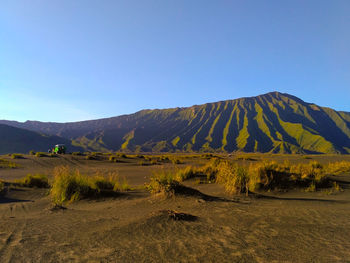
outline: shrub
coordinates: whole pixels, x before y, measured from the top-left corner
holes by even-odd
[[[232,194],[245,192],[247,195],[249,191],[263,190],[268,191],[273,190],[288,189],[296,187],[304,187],[308,191],[315,191],[319,187],[329,187],[329,178],[325,175],[324,170],[322,165],[316,162],[311,162],[308,164],[290,165],[289,163],[279,164],[275,162],[263,162],[249,165],[249,169],[239,166],[228,161],[222,161],[215,164],[207,165],[207,167],[213,169],[212,173],[216,178],[216,182],[221,183],[225,186],[226,191]]]
[[[12,159],[23,159],[24,158],[22,154],[13,153],[11,156]]]
[[[158,159],[153,159],[150,161],[150,165],[155,165],[159,164],[157,160]]]
[[[342,162],[329,163],[326,167],[327,172],[331,174],[338,175],[344,173],[349,173],[350,171],[350,162],[344,161],[340,161]]]
[[[267,190],[282,189],[290,187],[289,181],[290,177],[289,176],[289,167],[285,165],[278,164],[275,162],[262,162],[255,165],[251,165],[249,168],[250,179],[249,186],[252,191],[260,189]]]
[[[139,161],[138,164],[142,166],[150,165],[149,164],[149,163],[144,161]]]
[[[68,201],[72,202],[93,195],[97,191],[90,187],[88,177],[81,175],[78,171],[74,172],[70,171],[69,167],[62,166],[54,168],[54,179],[50,193],[53,202],[56,204],[62,205],[63,203]]]
[[[163,162],[167,162],[170,161],[169,157],[167,156],[160,156],[159,159],[159,161]]]
[[[4,159],[0,159],[0,168],[9,168],[14,169],[12,168],[17,168],[19,165],[15,163]]]
[[[22,186],[28,187],[43,188],[47,188],[49,187],[48,178],[46,175],[38,174],[33,174],[35,175],[28,174],[27,176],[21,179],[17,180],[14,182]]]
[[[338,192],[343,191],[343,190],[337,182],[333,182],[333,191]]]
[[[153,194],[159,194],[167,196],[172,195],[175,193],[175,188],[179,186],[179,182],[175,180],[173,172],[169,171],[161,170],[157,172],[156,172],[151,176],[150,181],[150,183],[145,187]]]
[[[96,155],[91,155],[93,154],[89,155],[86,155],[85,159],[88,160],[97,160],[97,159]]]
[[[307,192],[315,192],[316,190],[316,186],[315,182],[313,182],[304,190]]]
[[[182,169],[178,169],[175,174],[174,177],[175,177],[177,181],[181,182],[188,179],[193,178],[199,175],[200,174],[200,170],[195,168],[196,167],[190,166],[188,166]]]
[[[211,153],[204,153],[206,154],[202,154],[201,157],[202,158],[206,159],[210,159],[215,157],[217,156],[215,156]]]
[[[173,162],[171,163],[176,164],[183,164],[183,161],[177,158],[174,158],[170,160]]]
[[[127,158],[127,155],[124,153],[116,153],[116,156],[120,158]]]
[[[219,166],[222,161],[218,158],[212,158],[205,166],[201,168],[201,172],[205,175],[206,175],[207,179],[208,182],[215,181]]]
[[[46,153],[42,152],[36,152],[35,155],[37,157],[48,157],[48,155]]]
[[[109,161],[112,162],[118,162],[117,156],[109,156]]]
[[[291,166],[290,171],[292,175],[292,178],[297,184],[302,185],[310,185],[313,181],[315,185],[316,186],[321,186],[325,184],[327,184],[328,179],[326,175],[322,165],[315,161],[313,161],[308,164],[300,164],[295,166]]]
[[[223,162],[221,162],[220,166],[219,164],[216,180],[218,183],[222,183],[224,186],[226,191],[230,194],[237,194],[244,193],[245,191],[246,195],[248,195],[249,185],[249,180],[248,171],[243,167],[236,165],[238,164],[233,164],[227,161]]]
[[[35,155],[35,151],[34,150],[30,150],[29,153],[29,155]]]
[[[71,202],[82,199],[92,197],[97,197],[102,194],[110,193],[119,191],[124,190],[129,190],[130,188],[128,184],[124,178],[122,185],[119,181],[117,173],[110,173],[105,176],[98,173],[94,176],[90,177],[81,174],[78,170],[74,171],[70,170],[68,166],[59,166],[54,169],[54,180],[50,194],[53,202],[56,204],[60,205],[66,202]]]
[[[118,183],[118,188],[113,189],[115,190],[124,191],[128,191],[132,189],[125,178],[122,179],[124,180],[120,183]]]
[[[92,189],[96,189],[98,192],[105,191],[112,191],[110,190],[116,191],[120,189],[119,185],[119,181],[118,174],[115,172],[111,172],[106,175],[101,175],[101,173],[97,172],[98,173],[94,176],[89,178],[88,177],[89,183]]]
[[[312,157],[308,156],[303,156],[304,159],[312,159]]]

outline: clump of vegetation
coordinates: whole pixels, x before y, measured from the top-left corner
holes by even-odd
[[[88,154],[90,155],[86,155],[85,158],[87,160],[98,160],[97,156],[92,154]]]
[[[171,171],[161,170],[157,172],[156,172],[152,175],[150,179],[151,179],[150,182],[146,187],[152,194],[156,194],[160,195],[169,196],[176,194],[175,193],[176,188],[179,186],[179,182],[174,178],[174,173]]]
[[[224,185],[226,191],[230,194],[235,194],[246,193],[246,195],[248,195],[249,189],[249,184],[250,180],[249,175],[247,169],[243,167],[236,164],[231,163],[227,161],[225,161],[220,163],[217,173],[216,177],[216,181]]]
[[[329,163],[326,168],[327,169],[327,173],[333,174],[335,175],[339,175],[345,173],[349,173],[350,171],[350,162],[344,161],[339,162]]]
[[[257,161],[258,159],[250,155],[240,155],[236,157],[236,160],[249,161]]]
[[[159,164],[157,159],[154,159],[150,160],[150,165],[158,165]]]
[[[304,159],[312,159],[312,157],[308,156],[303,156]]]
[[[27,176],[21,179],[15,180],[15,183],[20,185],[23,186],[27,187],[44,188],[48,188],[49,186],[48,177],[45,175],[40,174],[36,174],[32,175],[33,174],[28,174]]]
[[[54,179],[50,193],[53,203],[61,205],[68,201],[74,201],[94,195],[97,191],[90,187],[88,177],[81,175],[78,171],[74,172],[70,171],[69,167],[62,166],[54,168]]]
[[[181,159],[177,158],[172,158],[171,160],[172,164],[183,164],[183,161]]]
[[[116,153],[115,155],[120,158],[128,158],[126,154],[124,153]]]
[[[182,169],[178,169],[175,173],[174,177],[175,177],[177,181],[181,182],[195,177],[200,175],[201,173],[200,169],[197,168],[192,166],[188,166]]]
[[[72,152],[72,155],[77,156],[83,156],[84,154],[80,152]]]
[[[48,155],[46,153],[42,152],[37,152],[36,151],[35,156],[40,158],[41,157],[48,157]]]
[[[143,166],[149,165],[149,163],[145,161],[140,161],[139,160],[138,165]]]
[[[3,181],[1,179],[0,181],[0,193],[5,187],[5,185]]]
[[[118,157],[116,156],[111,156],[113,155],[109,156],[109,161],[112,162],[116,162],[114,163],[118,162]]]
[[[22,154],[14,153],[12,155],[11,153],[11,158],[14,159],[23,159],[24,158]]]
[[[170,161],[169,157],[167,156],[161,155],[163,156],[161,156],[157,159],[161,162],[166,162]]]
[[[202,154],[201,157],[201,158],[208,159],[214,158],[218,157],[216,156],[211,153],[204,153],[206,154]]]
[[[0,168],[11,168],[9,169],[17,168],[19,165],[15,163],[4,159],[0,159]]]
[[[35,155],[35,151],[34,150],[30,150],[29,153],[29,155]]]
[[[333,188],[332,186],[333,190],[333,191],[338,192],[343,191],[343,190],[337,182],[333,182]]]
[[[66,202],[71,202],[86,198],[97,197],[106,194],[110,193],[129,190],[130,187],[125,179],[121,184],[118,177],[117,173],[110,173],[105,176],[98,173],[94,176],[90,177],[86,175],[81,174],[78,170],[73,171],[66,166],[59,166],[54,169],[54,179],[50,193],[52,200],[55,204],[61,205]]]

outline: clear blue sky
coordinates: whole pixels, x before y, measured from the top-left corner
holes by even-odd
[[[124,0],[93,0],[1,0],[0,5],[0,119],[54,121],[65,122],[108,117],[135,112],[142,109],[176,107],[257,95],[271,91],[288,92],[306,101],[350,112],[350,1],[324,0],[254,0],[229,1],[219,0]]]

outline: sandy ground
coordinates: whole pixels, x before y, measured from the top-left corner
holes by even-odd
[[[297,191],[285,193],[272,193],[259,197],[234,197],[226,196],[221,185],[210,184],[196,185],[193,181],[186,184],[216,198],[205,200],[198,196],[179,196],[169,199],[158,198],[151,196],[144,190],[135,190],[113,198],[80,201],[69,205],[66,209],[50,210],[51,206],[47,190],[23,188],[13,189],[0,198],[0,262],[350,262],[350,175],[339,176],[344,191],[333,195],[328,195],[324,192],[308,193]],[[43,158],[35,161],[44,163],[37,164],[31,159],[20,160],[22,168],[1,170],[0,178],[17,178],[31,170],[50,171],[53,165]],[[125,168],[120,168],[121,175],[124,170],[128,180],[134,184],[147,182],[152,166],[142,167],[124,163]],[[102,164],[95,162],[85,166],[82,160],[75,165],[88,171]],[[174,220],[168,210],[176,211],[181,215],[178,220]],[[107,165],[116,165],[111,163],[102,165],[106,169],[113,169]],[[58,159],[54,162],[69,162],[63,159]]]

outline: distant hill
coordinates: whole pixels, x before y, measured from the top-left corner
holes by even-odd
[[[87,150],[106,151],[112,150],[139,151],[223,151],[230,152],[234,151],[255,152],[290,153],[350,153],[350,113],[344,112],[339,112],[329,108],[321,107],[311,103],[307,103],[292,95],[275,92],[271,92],[257,97],[243,98],[182,108],[143,110],[133,114],[97,120],[67,123],[48,123],[33,121],[21,122],[0,121],[5,124],[34,131],[63,137],[72,141],[73,145],[81,147]]]
[[[55,136],[50,135],[50,136],[31,131],[2,124],[0,124],[0,154],[13,153],[27,153],[31,150],[38,151],[42,151],[46,152],[49,148],[54,146],[55,144],[62,143],[66,144],[69,150],[80,150],[82,149],[71,145],[71,141],[67,139],[61,137]]]

